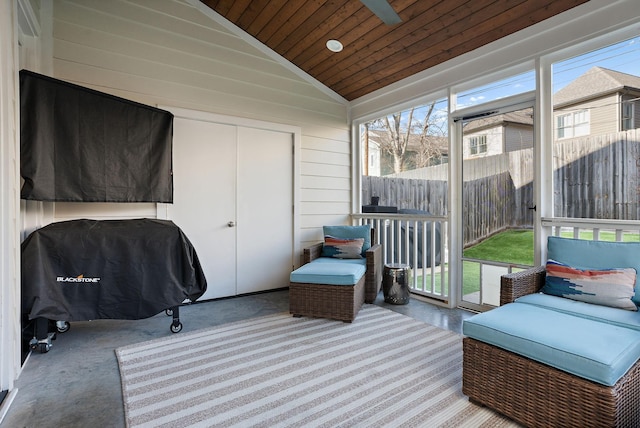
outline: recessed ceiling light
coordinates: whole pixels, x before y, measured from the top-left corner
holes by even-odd
[[[326,46],[330,51],[335,52],[340,52],[344,49],[342,43],[337,40],[331,39],[326,42]]]

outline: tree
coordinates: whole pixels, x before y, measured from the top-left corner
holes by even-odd
[[[432,165],[435,158],[440,158],[442,154],[442,147],[436,134],[438,130],[431,130],[434,126],[433,115],[436,103],[435,101],[427,106],[419,107],[414,107],[409,110],[388,115],[367,124],[367,132],[376,132],[368,136],[377,143],[381,151],[391,156],[394,173],[398,173],[406,170],[409,164],[416,168]]]

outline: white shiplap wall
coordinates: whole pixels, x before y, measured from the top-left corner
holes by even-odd
[[[347,222],[351,204],[351,146],[348,122],[348,103],[280,64],[276,59],[241,38],[184,0],[54,0],[53,5],[53,77],[150,105],[165,105],[298,126],[302,131],[300,157],[299,218],[301,245],[321,239],[321,225]],[[85,214],[83,205],[63,206],[59,204],[56,208],[57,216],[68,218]],[[96,217],[96,207],[92,207],[90,215]]]

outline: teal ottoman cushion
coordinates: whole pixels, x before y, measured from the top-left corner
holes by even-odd
[[[310,262],[293,271],[290,275],[290,282],[297,283],[323,284],[334,285],[355,285],[362,277],[365,273],[366,269],[366,260],[362,259],[345,259],[325,258],[321,257]]]
[[[467,336],[521,355],[583,378],[609,386],[613,386],[640,357],[640,331],[621,327],[524,303],[512,303],[474,316],[463,322],[463,333]]]
[[[636,330],[640,331],[640,312],[623,310],[615,308],[587,303],[541,293],[534,293],[517,298],[515,302],[533,305],[565,313],[606,323]]]

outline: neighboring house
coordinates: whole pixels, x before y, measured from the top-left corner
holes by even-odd
[[[533,147],[533,115],[532,108],[516,111],[474,120],[464,125],[463,148],[463,159],[474,158],[499,154]]]
[[[554,94],[554,139],[559,140],[590,135],[599,135],[624,131],[640,127],[640,77],[595,66]],[[533,117],[530,109],[474,120],[464,127],[463,159],[494,155],[532,147],[533,141]]]
[[[363,134],[362,141],[363,141],[362,160],[363,174],[369,176],[381,176],[381,152],[380,145],[378,141],[378,135],[376,132],[367,130],[361,134]]]
[[[599,67],[593,67],[560,90],[554,96],[554,138],[558,140],[588,135],[598,135],[623,131],[640,127],[640,77]]]

